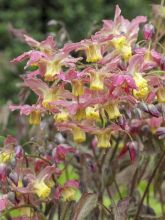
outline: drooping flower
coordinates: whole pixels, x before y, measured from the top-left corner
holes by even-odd
[[[111,35],[116,36],[125,36],[131,46],[136,42],[139,30],[139,25],[142,23],[146,22],[146,17],[142,16],[138,16],[134,19],[131,21],[128,20],[121,16],[121,10],[117,4],[116,7],[114,19],[113,21],[111,20],[103,20],[103,27],[100,31],[96,33],[96,36],[99,36],[99,38]]]
[[[104,89],[104,82],[103,77],[101,73],[102,72],[96,71],[97,72],[92,71],[88,74],[90,74],[90,89],[92,90],[99,91]]]
[[[39,198],[44,199],[49,197],[47,196],[49,196],[51,192],[51,188],[43,181],[45,180],[39,180],[41,181],[36,180],[33,186],[34,190],[34,191],[37,195]]]
[[[154,26],[151,24],[145,24],[143,30],[144,39],[147,40],[151,40],[155,31]]]
[[[56,122],[64,122],[68,120],[69,118],[69,113],[65,110],[60,110],[62,111],[54,115],[54,118]]]
[[[58,145],[57,147],[53,149],[52,154],[53,157],[57,164],[58,163],[63,162],[68,154],[70,153],[74,153],[75,151],[76,150],[72,147],[64,145]]]
[[[79,48],[77,48],[77,52],[79,50],[84,50],[86,54],[86,62],[90,63],[91,62],[97,62],[101,60],[103,56],[102,55],[101,48],[102,44],[97,41],[95,41],[91,36],[91,39],[83,40],[79,43]]]
[[[158,87],[157,94],[157,99],[159,103],[165,103],[165,88],[164,87],[160,87],[159,89]]]
[[[54,81],[60,73],[62,71],[62,67],[64,66],[73,68],[78,60],[81,60],[81,58],[75,58],[70,55],[69,56],[69,51],[60,49],[61,50],[56,49],[55,45],[54,45],[53,41],[52,37],[48,37],[47,40],[40,43],[31,38],[27,36],[26,35],[26,39],[29,44],[35,46],[35,47],[40,49],[42,51],[38,51],[32,50],[23,54],[19,56],[10,62],[15,63],[20,62],[26,59],[28,59],[27,65],[24,67],[26,68],[30,66],[35,66],[39,68],[39,71],[35,72],[36,74],[41,76],[42,77],[44,77],[45,81]],[[36,75],[34,74],[30,73],[28,75],[32,76]],[[54,47],[51,49],[52,44]]]
[[[138,99],[142,100],[146,98],[149,93],[149,87],[146,79],[139,73],[135,73],[134,75],[134,79],[137,87],[137,90],[133,90],[133,95]]]
[[[126,37],[122,36],[120,37],[114,37],[111,41],[112,44],[118,53],[123,57],[125,61],[128,61],[132,55],[132,51],[131,47],[128,42],[127,43]]]
[[[41,199],[47,199],[50,195],[52,189],[54,185],[54,182],[52,180],[52,175],[59,175],[59,173],[55,167],[53,166],[46,166],[36,177],[35,175],[31,173],[32,174],[27,174],[26,177],[28,179],[29,183],[26,189],[31,188],[30,191],[34,193]]]
[[[72,130],[73,140],[77,143],[81,143],[85,141],[86,139],[86,135],[85,131],[83,131],[80,127],[74,126]]]
[[[48,86],[46,83],[39,79],[25,79],[24,81],[26,86],[27,86],[32,89],[32,91],[38,95],[40,100],[42,100],[42,106],[47,109],[50,110],[52,107],[51,103],[52,103],[57,100],[61,98],[61,99],[65,99],[67,96],[67,98],[71,98],[72,96],[71,92],[68,91],[64,89],[64,85],[63,84],[55,86],[49,87]]]
[[[55,195],[55,199],[58,200],[60,199],[61,196],[64,201],[72,201],[76,199],[76,192],[79,187],[79,185],[78,181],[74,180],[70,180],[63,185],[64,186],[59,186],[56,188]]]
[[[109,103],[104,106],[104,109],[108,115],[108,117],[111,121],[112,120],[116,119],[121,116],[118,105],[118,103],[114,101],[114,102]]]
[[[3,150],[1,151],[0,152],[0,163],[6,163],[10,161],[11,161],[12,158],[14,158],[14,152],[13,152],[10,150]]]
[[[103,131],[101,132],[96,134],[97,140],[97,146],[100,148],[109,148],[111,145],[110,140],[111,134],[109,132],[105,131],[106,132]]]
[[[65,82],[67,82],[71,84],[72,90],[72,94],[75,96],[80,96],[84,94],[84,77],[86,76],[84,72],[78,72],[74,69],[69,69],[67,72],[63,73],[60,74],[59,78]]]
[[[11,105],[10,108],[12,111],[19,110],[20,110],[20,114],[23,115],[21,114],[29,116],[29,124],[34,125],[39,125],[41,121],[41,113],[46,111],[45,110],[41,105],[31,105],[33,106],[28,105],[24,105],[20,106],[21,105],[15,106],[17,105]]]
[[[53,36],[48,36],[46,40],[39,42],[34,39],[31,37],[27,35],[24,35],[25,40],[27,44],[31,47],[36,48],[45,53],[49,55],[53,54],[57,48],[56,47],[56,43],[53,38]]]
[[[100,120],[99,110],[98,109],[97,110],[98,106],[89,106],[85,109],[86,113],[86,118],[90,120],[96,120],[96,121]]]

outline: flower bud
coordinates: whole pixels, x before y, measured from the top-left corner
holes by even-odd
[[[35,172],[39,172],[43,166],[44,163],[43,160],[39,159],[35,159],[35,163],[34,168],[35,166]]]
[[[126,128],[126,121],[125,117],[121,116],[120,116],[117,121],[117,123],[124,131]]]
[[[10,162],[11,167],[14,168],[15,168],[16,164],[16,159],[14,158],[12,158]]]
[[[10,202],[15,202],[15,192],[10,191],[7,195],[8,200],[12,201]]]
[[[25,176],[24,176],[22,180],[22,183],[24,187],[28,187],[27,186],[29,182],[28,178]]]
[[[138,151],[137,144],[136,142],[132,141],[133,142],[128,142],[127,145],[130,156],[131,161],[134,162],[136,159]]]
[[[148,109],[149,111],[148,114],[149,112],[152,116],[156,117],[159,117],[161,115],[156,106],[152,104],[148,105]]]
[[[18,174],[15,172],[11,172],[9,175],[9,179],[12,180],[12,181],[17,187],[18,183]]]
[[[15,154],[16,158],[21,159],[19,158],[23,157],[23,152],[24,154],[22,146],[18,145],[15,147]]]
[[[7,168],[6,164],[0,164],[0,181],[4,182],[6,180],[7,174]]]
[[[156,133],[159,138],[160,139],[164,139],[165,137],[165,127],[161,127],[157,129]]]
[[[160,62],[160,66],[161,70],[163,70],[164,72],[165,68],[165,56],[162,56]]]
[[[154,26],[151,24],[145,24],[143,30],[143,35],[145,40],[151,40],[155,31]]]

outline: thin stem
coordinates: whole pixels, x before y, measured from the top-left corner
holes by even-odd
[[[141,200],[136,214],[135,216],[135,220],[138,220],[139,218],[140,212],[145,198],[148,192],[150,186],[158,170],[162,163],[165,158],[165,151],[164,151],[161,157],[152,173],[151,177],[149,178],[148,185],[147,185]]]
[[[112,211],[105,206],[105,205],[99,202],[98,201],[98,205],[100,205],[111,215],[112,215]]]
[[[161,6],[164,6],[164,0],[161,0]]]
[[[40,156],[34,155],[30,155],[26,154],[26,157],[37,158],[43,160],[44,162],[50,164],[48,165],[52,165],[51,162],[44,158]]]

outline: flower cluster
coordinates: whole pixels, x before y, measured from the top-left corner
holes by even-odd
[[[39,126],[46,116],[51,117],[54,125],[54,128],[63,134],[67,135],[67,138],[73,146],[84,144],[90,144],[94,152],[100,148],[106,149],[112,147],[116,144],[115,141],[118,137],[124,137],[121,142],[121,150],[117,158],[121,158],[128,152],[132,161],[135,161],[139,151],[138,136],[142,135],[144,131],[161,138],[164,138],[164,114],[165,92],[164,81],[165,59],[163,55],[152,46],[152,38],[154,34],[154,27],[150,24],[146,24],[146,17],[142,16],[137,17],[131,21],[124,18],[121,14],[120,8],[116,6],[114,20],[103,20],[103,27],[89,38],[75,43],[66,43],[60,50],[51,36],[47,37],[46,41],[39,42],[26,35],[24,37],[26,42],[32,49],[15,58],[12,62],[13,64],[27,60],[25,69],[29,69],[23,77],[24,82],[24,86],[29,88],[32,92],[36,94],[37,101],[31,105],[10,105],[11,111],[20,110],[20,114],[28,116],[30,125]],[[58,200],[62,197],[66,201],[74,200],[76,191],[79,186],[78,182],[72,179],[62,184],[58,181],[64,168],[61,169],[59,165],[64,162],[68,154],[72,154],[76,156],[76,152],[75,148],[61,144],[35,159],[31,157],[19,146],[15,139],[9,137],[5,140],[3,149],[0,153],[0,180],[7,183],[14,196],[6,201],[10,201],[10,205],[18,205],[31,204],[33,208],[40,202],[44,201],[49,202]],[[143,31],[144,41],[138,43],[139,26],[145,23]],[[4,196],[8,193],[4,188]],[[92,163],[91,169],[96,169]]]
[[[55,201],[57,202],[60,198],[64,201],[71,201],[76,199],[76,192],[79,188],[79,184],[77,180],[68,180],[62,185],[59,181],[60,176],[65,172],[65,168],[58,168],[58,165],[66,160],[66,155],[71,154],[73,157],[75,153],[75,149],[64,144],[62,145],[58,145],[42,155],[36,156],[27,154],[23,149],[18,143],[16,139],[12,136],[8,136],[4,141],[2,150],[0,152],[0,172],[1,192],[4,194],[0,196],[0,212],[7,208],[11,208],[13,207],[18,208],[24,206],[22,215],[33,217],[35,212],[35,207],[39,205],[43,202]],[[33,209],[28,214],[23,212],[29,211],[28,205]]]
[[[141,47],[136,44],[139,30],[139,25],[146,22],[146,18],[142,16],[138,16],[130,22],[122,17],[120,8],[117,5],[114,20],[104,20],[102,28],[88,39],[83,40],[77,43],[66,43],[63,48],[58,49],[51,35],[44,41],[40,43],[25,35],[25,40],[33,49],[14,59],[12,63],[20,62],[24,60],[28,60],[25,68],[32,67],[38,67],[33,71],[28,72],[24,79],[24,84],[32,90],[38,97],[37,103],[30,106],[26,105],[22,106],[11,106],[11,110],[20,109],[21,114],[29,115],[29,123],[35,125],[40,124],[41,117],[48,113],[54,118],[56,128],[62,131],[66,131],[72,134],[74,142],[79,143],[85,142],[87,134],[97,137],[97,147],[106,148],[111,146],[111,135],[123,130],[130,131],[129,127],[125,128],[121,127],[117,121],[122,118],[126,118],[124,111],[128,108],[132,110],[141,102],[150,103],[154,102],[163,103],[165,100],[165,90],[163,86],[163,78],[155,71],[161,69],[162,55],[152,48],[151,38],[153,33],[153,29],[152,25],[145,25],[144,32],[147,47]],[[84,56],[76,58],[71,55],[81,51]]]

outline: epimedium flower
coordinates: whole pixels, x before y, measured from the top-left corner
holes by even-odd
[[[125,36],[120,36],[122,37],[114,37],[110,42],[115,49],[116,49],[117,53],[118,53],[123,57],[125,61],[128,61],[132,55],[132,49],[128,42],[127,41]]]
[[[14,157],[14,153],[10,150],[4,150],[0,151],[0,163],[6,163],[10,161],[12,161],[10,160]]]
[[[134,78],[137,88],[137,90],[133,90],[133,95],[138,99],[142,100],[146,98],[149,93],[149,88],[147,80],[143,77],[141,73],[135,73],[133,78]]]
[[[108,118],[111,120],[117,119],[117,118],[121,116],[121,114],[119,110],[118,104],[115,100],[114,102],[111,102],[104,105],[104,107],[103,107],[107,114],[108,114]]]
[[[156,49],[141,47],[143,48],[138,48],[134,49],[134,52],[135,54],[143,56],[143,60],[144,59],[142,63],[141,64],[141,70],[144,71],[152,69],[157,67],[160,66],[161,60],[161,54],[155,50]]]
[[[68,121],[69,117],[69,112],[68,114],[67,110],[61,110],[60,112],[54,115],[55,122],[63,122]]]
[[[15,106],[17,105],[11,105],[10,108],[11,111],[20,110],[20,114],[23,115],[29,116],[29,124],[34,125],[39,125],[41,121],[41,114],[46,111],[45,110],[41,105],[31,105],[33,106],[28,105],[24,105],[20,106],[21,105]]]
[[[150,118],[145,120],[149,126],[152,133],[155,134],[158,128],[161,127],[162,121],[163,123],[163,118],[161,117],[152,117]]]
[[[101,46],[97,41],[88,40],[84,40],[80,42],[80,46],[77,50],[77,51],[80,50],[84,50],[86,55],[86,62],[90,63],[91,62],[97,62],[101,60],[102,59]]]
[[[76,51],[82,50],[85,51],[86,57],[86,62],[91,63],[95,63],[99,61],[103,58],[102,50],[102,46],[104,45],[106,41],[112,39],[112,36],[110,36],[107,38],[99,39],[95,39],[95,36],[91,36],[91,39],[87,39],[83,40],[76,44],[75,43],[76,47]]]
[[[58,200],[61,198],[65,201],[71,201],[76,200],[76,191],[78,190],[79,186],[79,182],[75,180],[70,180],[66,182],[63,186],[59,186],[56,188],[55,195],[55,199]]]
[[[30,191],[34,193],[41,199],[47,199],[49,197],[53,187],[54,187],[54,183],[52,179],[52,175],[59,175],[59,171],[53,166],[47,166],[36,176],[33,174],[27,174],[26,177],[28,179],[29,183],[27,187],[31,189]]]
[[[145,24],[143,30],[144,39],[147,40],[151,40],[153,36],[154,32],[155,34],[155,29],[153,25],[151,24]]]
[[[165,88],[163,87],[159,87],[161,88],[158,88],[156,95],[157,95],[157,99],[159,103],[165,103]]]
[[[45,39],[47,40],[41,41],[42,42],[37,41],[31,37],[27,35],[24,35],[24,38],[27,44],[31,47],[36,48],[45,53],[49,55],[53,54],[57,48],[56,47],[56,43],[53,38],[53,36],[49,36]]]
[[[49,197],[47,196],[49,196],[51,192],[51,188],[43,181],[45,180],[36,180],[33,186],[34,190],[34,191],[37,195],[39,198],[44,199]]]
[[[54,81],[57,77],[55,76],[59,75],[62,70],[63,65],[64,66],[67,67],[71,67],[73,68],[78,60],[81,60],[81,58],[74,58],[69,55],[64,53],[65,52],[60,51],[59,53],[54,55],[51,59],[47,60],[43,60],[42,66],[43,65],[45,67],[45,71],[44,76],[45,81]]]
[[[110,77],[111,84],[110,88],[113,94],[114,93],[119,95],[117,96],[124,95],[122,94],[126,93],[126,95],[131,94],[133,89],[137,89],[137,87],[135,83],[135,81],[131,75],[126,74],[122,75],[124,74],[114,74],[116,75],[112,75],[112,77]]]
[[[59,75],[59,79],[63,80],[63,81],[71,84],[72,90],[72,94],[75,96],[80,96],[84,94],[84,87],[85,79],[84,79],[86,76],[85,72],[79,72],[74,69],[73,70],[72,68],[67,71],[68,72],[62,73]]]
[[[131,141],[133,142],[128,142],[120,151],[119,156],[118,154],[118,159],[121,159],[128,151],[131,160],[132,162],[136,162],[135,161],[138,155],[138,146],[137,142],[135,142]]]
[[[95,135],[97,142],[97,147],[100,148],[108,148],[112,146],[111,143],[111,137],[114,132],[118,132],[118,131],[122,130],[118,125],[114,124],[112,125],[110,125],[104,128],[92,128],[94,129],[89,132],[94,135]]]
[[[99,109],[97,105],[93,106],[89,106],[85,109],[86,113],[86,119],[99,121],[100,119]]]
[[[75,58],[70,55],[69,54],[69,50],[64,50],[60,49],[60,50],[53,48],[55,49],[51,49],[55,52],[47,53],[46,54],[45,49],[38,51],[32,50],[23,54],[19,56],[10,62],[15,63],[20,62],[26,59],[28,59],[27,65],[24,67],[26,68],[30,66],[35,66],[39,68],[39,71],[34,73],[37,73],[35,74],[42,76],[40,77],[44,77],[45,81],[54,81],[60,73],[62,70],[62,68],[63,66],[68,67],[74,67],[76,62],[82,59],[80,58]],[[33,42],[29,40],[28,42],[31,42],[32,45],[35,45],[35,47],[43,48],[39,42],[37,43],[32,43]],[[47,49],[51,46],[50,45],[46,43],[41,44],[49,46]],[[33,76],[33,74],[28,74],[31,76]],[[53,41],[49,39],[48,39],[48,41]],[[28,39],[30,38],[29,36]]]
[[[72,130],[73,140],[77,143],[81,143],[86,141],[86,135],[85,131],[83,131],[80,127],[76,126],[73,126]]]
[[[72,147],[65,145],[58,145],[58,146],[54,148],[52,152],[52,156],[54,159],[56,163],[60,163],[64,161],[66,157],[69,153],[75,153],[75,149]]]
[[[110,142],[111,134],[107,131],[101,131],[99,134],[99,131],[96,135],[97,139],[97,146],[100,148],[109,148],[111,146]]]
[[[68,91],[64,89],[64,85],[63,84],[55,86],[53,86],[49,87],[46,83],[39,79],[24,79],[24,82],[26,86],[32,89],[33,92],[37,94],[42,103],[42,105],[45,109],[50,110],[52,107],[51,103],[55,101],[55,100],[68,98],[72,98],[72,94]],[[57,109],[56,110],[57,112]]]
[[[88,125],[84,123],[86,121],[84,120],[80,122],[76,121],[72,121],[56,123],[56,128],[57,126],[58,130],[63,131],[68,131],[72,134],[73,140],[76,143],[81,143],[86,141],[86,132],[88,129],[87,127]]]
[[[131,21],[128,20],[121,16],[121,10],[117,4],[116,7],[114,19],[113,21],[111,20],[103,20],[103,26],[101,30],[96,33],[97,39],[98,37],[100,38],[111,35],[116,36],[122,37],[123,36],[128,40],[129,44],[129,45],[134,46],[132,45],[136,42],[139,30],[139,26],[141,23],[145,23],[147,19],[143,16],[138,16]]]

